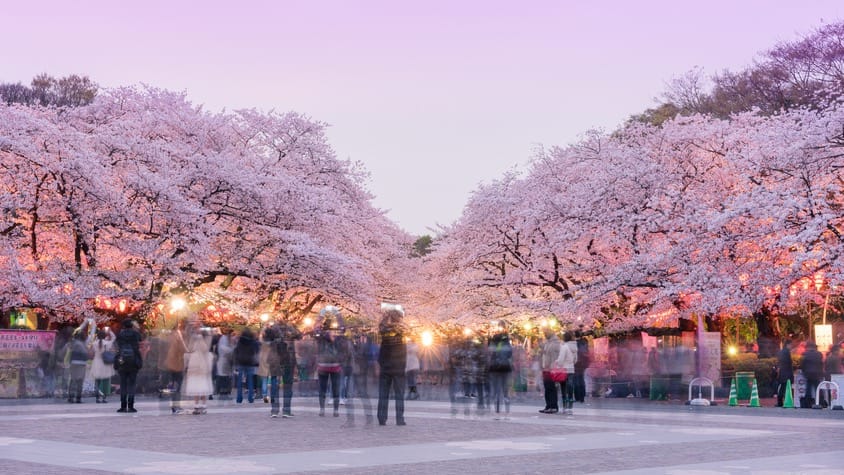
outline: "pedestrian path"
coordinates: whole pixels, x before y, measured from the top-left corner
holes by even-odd
[[[139,414],[117,414],[113,405],[73,405],[51,404],[0,407],[0,465],[15,466],[15,474],[39,473],[232,474],[297,473],[389,474],[466,473],[588,473],[647,474],[755,473],[774,474],[803,473],[822,475],[844,473],[844,452],[810,443],[814,440],[840,440],[844,435],[844,418],[775,417],[777,413],[714,413],[682,407],[654,410],[640,408],[577,406],[574,416],[538,414],[535,406],[514,405],[509,420],[462,415],[452,416],[450,403],[431,401],[408,402],[406,416],[409,426],[365,427],[360,416],[356,428],[342,429],[346,407],[341,408],[341,418],[318,417],[314,399],[300,397],[294,400],[295,419],[270,419],[268,404],[213,405],[205,416],[171,416],[167,402],[151,399],[138,402]],[[121,434],[133,434],[128,442],[116,440]]]

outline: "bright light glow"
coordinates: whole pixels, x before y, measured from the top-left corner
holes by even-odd
[[[526,322],[523,324],[523,328],[525,331],[529,331],[532,330],[533,326],[531,323],[532,322]]]
[[[304,325],[307,326],[311,326],[314,324],[314,320],[310,317],[305,317],[303,320]]]
[[[734,356],[738,353],[738,349],[734,346],[729,346],[728,349],[728,353],[730,356]]]
[[[331,328],[335,329],[339,327],[339,324],[336,320],[332,322],[330,326],[331,326]]]
[[[470,328],[466,327],[463,331],[464,336],[469,336],[472,334],[472,330]]]
[[[122,313],[126,312],[127,308],[127,302],[125,299],[121,299],[118,304],[118,312]]]
[[[184,309],[188,305],[184,298],[180,297],[173,297],[170,302],[170,307],[172,312],[176,312]]]
[[[543,318],[540,322],[540,326],[543,327],[543,328],[548,326],[548,320]]]
[[[269,320],[270,316],[269,314],[265,313],[264,313],[260,315],[260,320],[265,323]]]
[[[555,319],[551,319],[548,323],[551,328],[555,328],[558,324],[557,320]]]
[[[421,342],[424,347],[430,347],[433,343],[434,339],[432,331],[426,330],[422,332],[421,337]]]

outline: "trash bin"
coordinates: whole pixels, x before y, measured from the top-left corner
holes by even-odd
[[[649,398],[651,400],[666,400],[668,397],[668,379],[663,377],[652,376],[650,379]]]
[[[736,380],[737,400],[749,400],[751,396],[753,382],[755,381],[755,372],[736,372]]]

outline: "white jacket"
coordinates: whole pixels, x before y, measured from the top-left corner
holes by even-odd
[[[559,355],[555,363],[555,367],[563,368],[570,374],[574,374],[574,366],[577,360],[577,347],[575,341],[569,341],[562,344],[561,343]]]

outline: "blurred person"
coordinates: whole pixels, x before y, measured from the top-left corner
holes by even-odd
[[[142,356],[140,350],[140,344],[143,339],[143,335],[138,330],[134,321],[126,318],[122,323],[122,327],[115,339],[115,349],[117,356],[115,360],[115,366],[120,378],[121,407],[116,411],[122,413],[136,413],[137,411],[134,406],[137,375],[143,365]]]
[[[80,331],[81,327],[74,332],[71,340],[67,346],[67,356],[70,378],[68,388],[67,403],[81,403],[82,390],[89,357],[89,352],[85,343],[86,335],[84,331]]]
[[[561,345],[559,354],[556,363],[557,367],[563,368],[571,376],[574,372],[574,366],[577,360],[577,348],[572,332],[565,332],[563,338],[563,344]],[[574,389],[573,378],[567,377],[565,381],[560,383],[562,392],[563,415],[573,415]]]
[[[191,322],[186,354],[186,368],[183,392],[185,396],[193,398],[194,404],[193,415],[203,414],[207,413],[207,398],[213,391],[212,373],[213,355],[210,351],[212,336],[209,330],[201,327],[199,321]]]
[[[340,390],[340,404],[345,405],[349,399],[353,397],[353,372],[353,343],[349,336],[351,331],[347,330],[338,334],[336,338],[337,344],[341,354]]]
[[[282,351],[286,352],[286,348],[279,348],[286,343],[283,342],[276,327],[272,326],[264,329],[262,337],[262,348],[261,350],[264,354],[264,363],[266,367],[266,378],[267,392],[265,392],[271,403],[270,417],[277,418],[280,410],[279,397],[279,381],[282,373],[281,356]]]
[[[841,374],[843,370],[842,368],[841,345],[840,343],[831,346],[829,351],[826,356],[824,366],[825,380],[831,381],[831,376],[835,374]]]
[[[254,403],[255,393],[255,376],[258,365],[259,344],[252,330],[248,328],[244,328],[237,340],[233,353],[233,357],[236,374],[236,404],[242,404],[243,400],[243,386],[245,381],[247,387],[247,392],[246,397],[249,403]]]
[[[420,369],[419,351],[416,343],[412,338],[408,338],[406,344],[407,349],[406,372],[406,380],[408,389],[407,400],[415,400],[419,399],[419,395],[417,387],[417,379]]]
[[[513,368],[513,350],[508,332],[508,324],[503,320],[498,322],[497,330],[488,343],[489,360],[488,371],[491,391],[490,398],[490,404],[494,404],[496,419],[501,411],[502,402],[505,410],[505,419],[509,417],[510,409],[509,390]]]
[[[95,341],[92,345],[93,353],[93,357],[91,367],[91,375],[95,381],[96,403],[107,403],[107,397],[111,394],[111,379],[115,373],[113,366],[114,361],[113,359],[114,355],[112,347],[115,337],[110,327],[106,327],[97,331]],[[112,361],[105,361],[103,354],[111,351]]]
[[[218,327],[212,328],[212,336],[210,352],[211,352],[213,357],[212,362],[212,374],[213,392],[208,399],[213,400],[215,395],[219,395],[219,380],[217,371],[218,349],[219,340],[222,336],[222,330]]]
[[[270,399],[268,391],[269,371],[267,357],[268,359],[270,347],[266,344],[267,328],[263,329],[259,336],[259,348],[258,359],[259,363],[256,372],[256,397],[261,398],[264,403],[270,403]]]
[[[186,325],[185,320],[180,320],[172,331],[168,334],[167,341],[166,356],[164,362],[164,367],[167,373],[167,388],[170,398],[170,408],[172,414],[182,414],[181,404],[182,388],[184,380],[185,364],[185,356],[187,349],[183,333]]]
[[[574,398],[576,402],[584,403],[586,394],[585,373],[589,366],[590,361],[589,348],[589,343],[582,330],[582,324],[579,329],[575,332],[575,340],[577,348],[577,360],[574,367],[573,382],[574,394]]]
[[[282,418],[289,418],[293,417],[292,408],[292,400],[294,376],[297,364],[296,349],[296,341],[302,338],[301,332],[294,326],[286,322],[277,325],[277,350],[279,354],[281,370],[280,373],[282,389]]]
[[[339,410],[340,390],[339,383],[342,366],[341,362],[342,358],[332,327],[334,321],[330,315],[324,314],[321,327],[314,335],[317,346],[317,372],[319,384],[319,415],[324,416],[328,388],[330,383],[333,402],[333,417],[339,417]]]
[[[233,385],[232,376],[234,372],[233,357],[234,344],[232,340],[232,331],[230,328],[222,329],[222,333],[216,344],[216,359],[215,364],[216,370],[217,390],[221,400],[230,400]]]
[[[464,399],[464,415],[467,416],[471,415],[470,404],[471,399],[476,399],[475,407],[477,416],[482,416],[486,414],[487,404],[485,390],[489,364],[488,359],[487,350],[480,337],[476,335],[467,339],[466,344],[462,350],[462,354],[460,358],[460,362],[462,366],[461,370],[464,386],[471,396]]]
[[[389,398],[391,390],[394,395],[396,424],[400,426],[406,425],[404,414],[404,396],[407,350],[405,339],[405,331],[403,323],[404,312],[398,306],[389,306],[384,311],[379,327],[379,334],[381,343],[378,360],[380,370],[379,379],[379,392],[377,414],[379,425],[386,425],[388,414]]]
[[[791,352],[791,340],[786,339],[783,343],[783,347],[777,354],[777,363],[778,371],[777,380],[778,384],[777,399],[777,407],[782,407],[784,402],[786,388],[788,382],[794,383],[794,373]]]
[[[542,348],[540,370],[541,368],[545,400],[545,408],[539,411],[540,413],[553,414],[559,411],[556,384],[551,378],[550,373],[552,366],[558,359],[562,343],[556,333],[550,329],[545,329],[545,336],[546,340]]]
[[[806,345],[806,349],[801,359],[800,367],[806,380],[806,384],[805,395],[801,404],[801,408],[810,408],[814,406],[816,392],[819,384],[823,379],[824,371],[823,356],[817,349],[817,344],[813,341],[808,341]]]
[[[375,361],[372,356],[377,352],[373,336],[369,334],[362,333],[353,335],[351,340],[352,358],[352,371],[353,375],[352,388],[353,392],[348,399],[346,407],[347,418],[344,427],[353,427],[355,423],[354,399],[359,399],[363,409],[367,426],[372,425],[374,419],[369,392],[369,387],[375,376]]]

